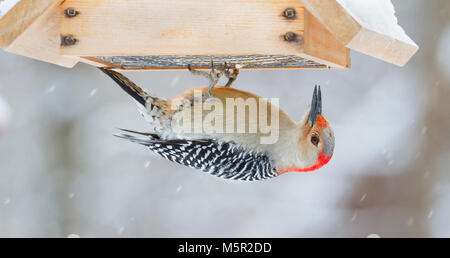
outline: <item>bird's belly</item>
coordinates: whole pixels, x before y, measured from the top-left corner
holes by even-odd
[[[249,141],[264,144],[272,144],[277,142],[280,130],[280,111],[277,107],[257,102],[257,99],[228,99],[224,101],[214,98],[188,106],[175,113],[172,117],[172,130],[177,136],[190,138],[209,137],[219,139],[230,139],[236,142],[245,142]]]

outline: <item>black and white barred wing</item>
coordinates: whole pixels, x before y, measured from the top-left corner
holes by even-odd
[[[130,135],[124,134],[118,136],[146,146],[151,150],[169,160],[189,167],[195,168],[226,179],[247,180],[247,181],[267,179],[276,176],[276,169],[272,166],[268,155],[248,151],[232,143],[221,143],[214,140],[207,139],[201,140],[186,140],[182,139],[172,140],[163,140],[159,139],[154,135],[147,134],[148,139],[140,139]]]

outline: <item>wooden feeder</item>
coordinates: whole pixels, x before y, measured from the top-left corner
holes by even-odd
[[[0,18],[0,46],[6,51],[71,68],[79,61],[97,66],[128,70],[186,69],[188,63],[197,68],[209,68],[211,59],[220,63],[238,64],[248,69],[273,68],[350,68],[350,48],[402,67],[414,54],[418,48],[396,23],[393,11],[376,10],[377,1],[390,4],[390,0],[364,1],[354,0],[213,0],[21,0]],[[373,12],[363,12],[351,2],[364,2]],[[393,20],[394,22],[383,24],[369,22],[375,19]]]

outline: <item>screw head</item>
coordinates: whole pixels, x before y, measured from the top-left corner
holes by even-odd
[[[67,17],[72,18],[70,17],[75,17],[78,13],[79,12],[74,9],[75,8],[69,7],[71,8],[67,8],[64,12]]]
[[[284,36],[284,40],[290,42],[297,41],[297,39],[298,37],[296,33],[291,32],[287,32]]]
[[[74,45],[77,41],[78,40],[73,37],[74,36],[69,35],[67,36],[63,36],[61,40],[61,45],[66,46]]]
[[[283,13],[284,17],[288,19],[292,19],[296,17],[296,10],[293,8],[287,8]]]

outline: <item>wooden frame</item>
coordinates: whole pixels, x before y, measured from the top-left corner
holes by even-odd
[[[389,62],[402,66],[414,55],[419,47],[406,35],[390,35],[389,30],[375,29],[362,22],[348,4],[351,0],[151,0],[22,0],[0,19],[0,46],[7,51],[71,68],[79,61],[92,65],[122,69],[142,70],[159,69],[185,69],[189,63],[198,68],[208,68],[211,60],[241,65],[244,69],[327,68],[350,68],[350,48]],[[366,13],[367,18],[377,18],[376,14]],[[384,15],[395,18],[393,13],[386,11]],[[72,14],[65,12],[72,9]]]
[[[136,58],[142,56],[167,57],[197,56],[205,58],[196,67],[203,68],[209,65],[209,55],[217,56],[216,60],[225,60],[223,56],[234,56],[227,59],[229,63],[240,63],[238,56],[252,57],[257,56],[279,56],[284,59],[289,56],[295,56],[313,61],[312,65],[301,66],[301,63],[293,64],[294,59],[290,59],[290,64],[273,61],[274,66],[255,65],[247,67],[244,63],[244,68],[297,68],[301,67],[326,68],[344,68],[350,65],[348,49],[344,46],[319,23],[311,15],[307,15],[302,3],[297,0],[276,1],[272,0],[230,0],[226,1],[214,0],[164,0],[136,0],[129,2],[118,0],[66,0],[61,6],[61,35],[70,35],[76,39],[75,45],[61,46],[61,54],[67,56],[77,56],[88,57],[87,60],[118,68],[126,68],[92,56],[126,56]],[[295,9],[296,17],[291,19],[284,17],[283,13],[288,8]],[[80,14],[69,18],[63,12],[68,8],[73,8]],[[163,69],[159,66],[145,66],[141,64],[134,67],[136,69]],[[314,29],[305,34],[305,23],[314,24]],[[296,38],[291,41],[285,39],[286,33],[295,33]],[[166,67],[177,69],[175,65]]]
[[[0,46],[7,51],[17,54],[22,55],[43,61],[71,68],[78,62],[78,58],[61,56],[59,52],[60,43],[59,24],[59,4],[63,1],[57,0],[42,0],[38,1],[32,0],[23,0],[18,3],[7,13],[0,20]]]

